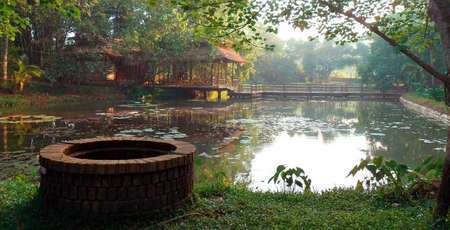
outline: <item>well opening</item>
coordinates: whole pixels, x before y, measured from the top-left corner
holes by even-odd
[[[170,144],[158,142],[140,141],[103,141],[101,142],[97,142],[78,144],[73,145],[70,149],[69,147],[65,153],[65,154],[75,158],[83,159],[98,160],[126,160],[147,158],[151,157],[155,157],[172,153],[176,148],[176,146]]]

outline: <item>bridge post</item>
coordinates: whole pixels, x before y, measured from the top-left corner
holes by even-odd
[[[221,94],[222,92],[219,88],[218,91],[218,101],[220,102],[222,99]]]

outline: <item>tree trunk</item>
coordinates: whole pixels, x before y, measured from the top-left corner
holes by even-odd
[[[7,36],[6,35],[3,39],[2,54],[2,78],[5,84],[7,83],[8,77],[8,54],[9,44],[9,40]]]
[[[441,181],[440,187],[437,198],[437,203],[436,207],[434,211],[434,219],[437,221],[441,222],[445,222],[448,213],[450,202],[450,149],[450,145],[448,142],[449,139],[450,141],[450,126],[448,129],[448,137],[446,150],[446,155],[444,163],[443,175]]]
[[[429,12],[441,37],[442,42],[448,71],[450,68],[450,0],[429,0]],[[434,216],[435,220],[445,220],[447,217],[450,201],[450,142],[449,144],[450,136],[450,129],[449,127],[447,143],[446,154],[440,188],[438,193],[437,200],[437,205],[434,212]],[[450,106],[450,83],[447,82],[444,84],[445,88],[445,94],[446,104]],[[450,74],[447,70],[447,78],[450,78]]]

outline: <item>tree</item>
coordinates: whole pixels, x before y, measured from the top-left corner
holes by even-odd
[[[78,8],[71,2],[55,0],[39,1],[30,1],[8,0],[0,1],[0,36],[2,39],[2,78],[5,83],[8,79],[8,53],[10,41],[14,41],[17,35],[21,33],[30,23],[30,15],[25,13],[31,9],[39,7],[47,9],[53,9],[68,17],[77,17],[79,13]]]
[[[395,85],[406,83],[406,77],[404,71],[403,71],[406,64],[411,63],[407,58],[408,57],[401,56],[390,46],[386,44],[383,40],[376,38],[370,46],[369,52],[364,58],[364,62],[358,66],[358,73],[361,78],[362,83],[369,85],[382,90],[386,90],[390,89]],[[411,70],[408,67],[407,70]],[[413,71],[407,71],[410,73]]]
[[[8,57],[9,41],[14,39],[17,33],[26,26],[28,22],[27,19],[23,18],[17,13],[15,9],[17,5],[17,1],[13,0],[8,0],[0,2],[0,36],[2,39],[2,78],[5,83],[8,79]]]
[[[365,28],[367,32],[375,34],[397,49],[422,68],[430,75],[443,82],[445,89],[445,103],[450,106],[450,0],[430,0],[426,2],[422,0],[367,0],[363,1],[345,0],[304,0],[300,1],[284,0],[271,0],[249,1],[241,0],[233,1],[217,0],[213,1],[207,0],[184,0],[176,1],[188,11],[196,8],[185,7],[191,3],[196,6],[200,6],[206,10],[201,10],[202,15],[213,15],[205,18],[211,21],[208,25],[225,28],[224,31],[232,32],[238,30],[241,35],[246,36],[245,29],[253,31],[258,17],[263,19],[266,24],[276,25],[284,20],[298,28],[303,29],[314,27],[328,40],[335,40],[340,43],[355,42],[362,38],[362,34],[356,28]],[[426,13],[427,9],[441,38],[446,59],[447,73],[443,73],[423,60],[409,49],[406,42],[398,38],[403,36],[397,33],[405,21],[414,21],[418,17],[429,17]],[[448,144],[444,172],[438,197],[438,203],[435,213],[436,218],[445,218],[450,204],[450,144]],[[404,16],[401,20],[389,16],[401,10]],[[224,17],[218,17],[217,11],[224,11],[229,14]],[[274,26],[268,26],[269,30],[273,30]],[[419,16],[416,12],[422,12]],[[242,20],[236,19],[237,16]]]

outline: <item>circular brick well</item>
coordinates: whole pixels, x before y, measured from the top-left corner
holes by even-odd
[[[45,205],[56,209],[83,214],[120,215],[133,215],[147,212],[171,210],[181,205],[185,200],[191,196],[193,184],[193,156],[196,148],[188,143],[177,141],[164,141],[148,138],[99,138],[76,140],[48,146],[40,151],[41,181],[40,189]]]

